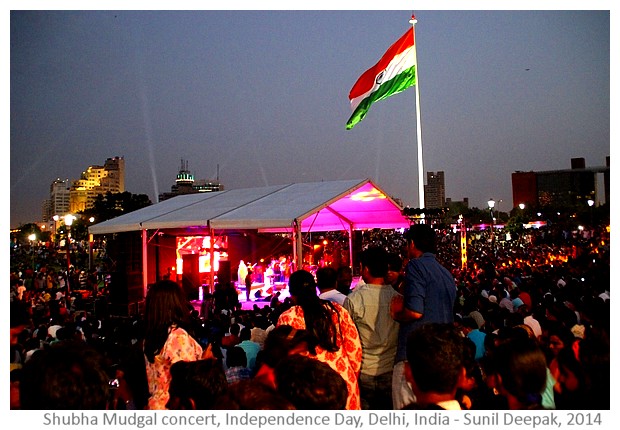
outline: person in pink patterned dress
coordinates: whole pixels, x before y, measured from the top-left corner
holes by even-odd
[[[315,279],[309,271],[299,270],[290,275],[289,288],[294,305],[280,315],[276,326],[289,325],[297,329],[305,329],[312,335],[308,347],[308,352],[302,353],[327,364],[342,376],[348,386],[348,396],[345,409],[352,410],[360,410],[361,406],[358,378],[361,367],[362,353],[361,341],[356,327],[348,312],[340,304],[318,299]]]
[[[145,317],[145,331],[144,350],[147,378],[150,396],[148,400],[147,410],[166,409],[166,404],[170,398],[168,391],[171,379],[170,368],[176,361],[197,361],[203,356],[203,349],[191,334],[190,311],[189,304],[181,287],[173,281],[164,280],[158,282],[149,288],[146,298]]]

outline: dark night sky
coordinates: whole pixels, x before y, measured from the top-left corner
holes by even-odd
[[[107,157],[124,156],[126,164],[126,191],[148,195],[155,202],[158,194],[169,190],[184,159],[196,179],[215,179],[217,174],[227,189],[312,181],[371,178],[388,193],[413,207],[418,205],[418,182],[414,88],[373,105],[365,119],[349,132],[344,127],[351,112],[347,95],[352,85],[408,27],[411,10],[258,10],[162,10],[10,11],[10,227],[41,220],[41,207],[55,178],[75,180],[90,165],[102,165]],[[498,209],[506,212],[512,208],[511,172],[568,169],[572,157],[585,157],[587,166],[602,166],[610,150],[610,10],[421,10],[415,12],[425,171],[445,171],[446,196],[458,201],[468,196],[471,206],[484,208],[489,197],[503,201]]]

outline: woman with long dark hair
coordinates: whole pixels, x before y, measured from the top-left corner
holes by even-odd
[[[147,407],[149,409],[165,409],[169,398],[168,390],[170,382],[170,368],[176,361],[195,361],[200,359],[203,354],[203,349],[192,335],[189,303],[181,287],[175,282],[168,280],[158,282],[150,287],[146,295],[144,351],[147,377],[150,395]]]
[[[299,270],[290,275],[289,281],[289,289],[293,303],[291,308],[282,313],[278,320],[277,325],[289,325],[296,329],[306,330],[311,336],[308,340],[308,352],[303,354],[328,364],[342,376],[348,387],[347,409],[361,409],[358,379],[361,366],[362,350],[359,334],[355,325],[348,312],[340,304],[320,299],[317,295],[316,284],[314,277],[309,271]]]

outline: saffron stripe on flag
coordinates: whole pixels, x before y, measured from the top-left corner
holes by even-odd
[[[410,27],[403,35],[400,39],[391,46],[387,50],[379,61],[360,76],[352,88],[349,95],[349,99],[355,98],[365,93],[373,87],[376,76],[389,65],[393,58],[410,48],[413,47],[414,43],[413,27]]]

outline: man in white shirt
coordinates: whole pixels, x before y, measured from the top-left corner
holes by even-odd
[[[337,283],[337,274],[336,270],[328,266],[317,269],[316,276],[317,286],[320,292],[319,297],[321,299],[331,301],[343,305],[346,295],[340,292],[336,289]]]
[[[344,306],[350,314],[358,329],[362,346],[362,364],[359,380],[362,409],[373,409],[388,410],[393,409],[392,396],[392,381],[394,364],[398,342],[399,323],[390,316],[390,303],[394,297],[400,295],[394,288],[385,281],[388,268],[388,254],[385,249],[378,247],[370,247],[359,254],[361,273],[364,283],[355,288],[346,298]]]

